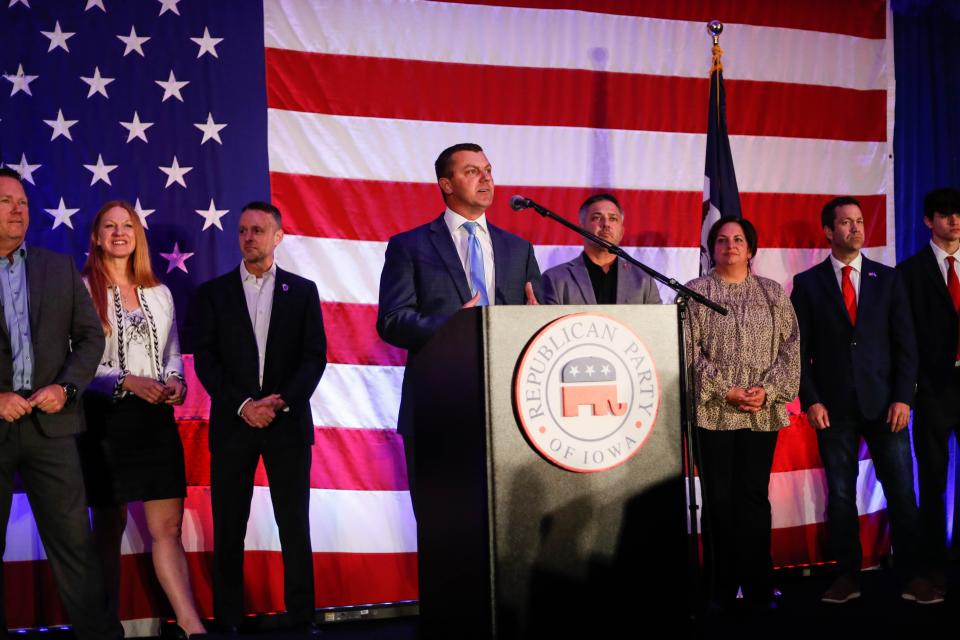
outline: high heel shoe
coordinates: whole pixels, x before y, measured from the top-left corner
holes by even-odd
[[[180,640],[185,640],[194,639],[199,640],[208,637],[208,633],[206,632],[192,634],[188,634],[179,624],[176,623],[173,634],[173,638]]]

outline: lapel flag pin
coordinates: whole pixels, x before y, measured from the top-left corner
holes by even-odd
[[[283,292],[287,292],[289,290],[289,286],[285,283],[284,282],[281,286],[281,288]]]

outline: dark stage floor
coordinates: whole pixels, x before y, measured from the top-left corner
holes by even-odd
[[[642,614],[642,604],[636,606],[637,618],[631,625],[635,632],[625,632],[617,637],[660,638],[799,638],[806,640],[850,639],[859,637],[880,639],[900,636],[912,638],[934,637],[933,633],[953,638],[960,628],[960,565],[954,565],[949,577],[950,590],[945,604],[921,606],[902,600],[898,583],[892,572],[886,569],[864,572],[862,582],[863,598],[844,605],[823,605],[818,600],[832,579],[824,570],[806,576],[801,570],[780,570],[777,576],[782,595],[777,611],[761,613],[739,611],[728,615],[707,617],[695,622],[679,619],[671,625],[667,623],[651,625],[651,620]],[[326,640],[415,640],[419,631],[415,607],[408,605],[402,608],[382,609],[373,617],[320,623]],[[65,640],[74,636],[69,630],[52,629],[45,632],[11,633],[11,638],[37,640]],[[243,636],[266,640],[294,640],[304,636],[268,629]],[[451,630],[449,639],[471,638],[471,629]],[[592,638],[596,635],[571,633],[568,637]],[[625,603],[613,603],[611,608],[620,610]],[[214,640],[225,636],[212,633],[208,636]],[[342,617],[358,617],[354,611]],[[568,612],[571,618],[582,612]]]

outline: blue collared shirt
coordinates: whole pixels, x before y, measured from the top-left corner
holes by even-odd
[[[31,390],[33,382],[33,353],[29,320],[29,304],[26,265],[27,250],[25,243],[12,253],[12,262],[6,256],[0,257],[0,304],[2,304],[4,319],[10,340],[13,360],[13,390]]]

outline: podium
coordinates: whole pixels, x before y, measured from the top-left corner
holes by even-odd
[[[590,633],[592,638],[634,626],[639,634],[652,621],[682,624],[688,609],[687,516],[682,468],[681,397],[677,311],[674,305],[494,306],[459,311],[408,363],[405,398],[416,433],[417,508],[420,570],[420,621],[422,638],[521,638],[552,634]]]

